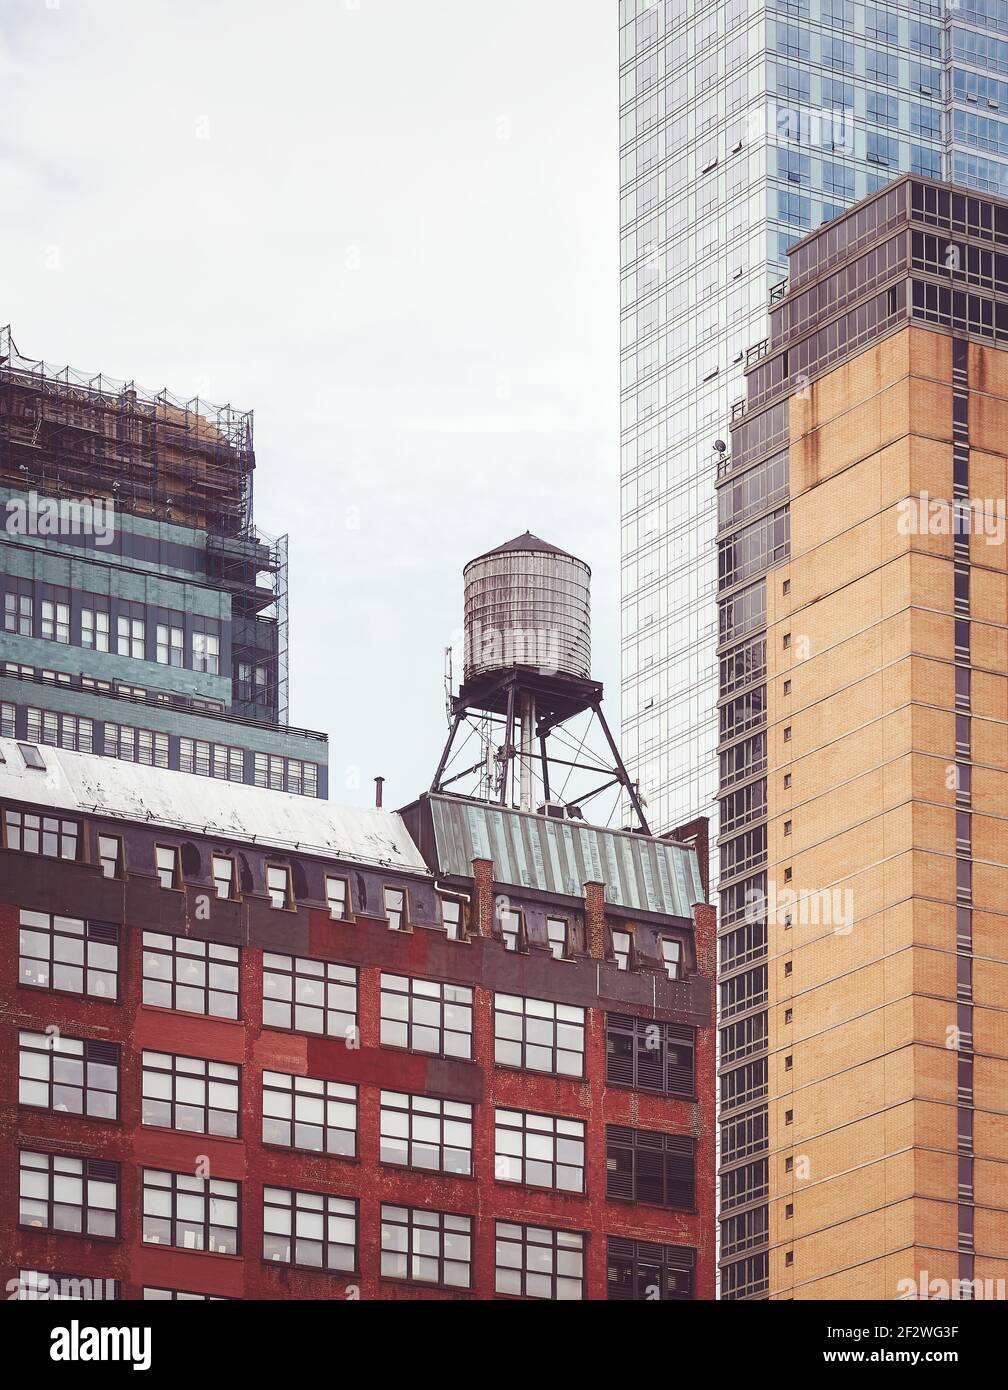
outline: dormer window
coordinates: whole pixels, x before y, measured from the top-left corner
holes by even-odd
[[[613,954],[618,969],[622,971],[630,971],[631,934],[626,931],[613,929],[611,933]]]
[[[405,913],[405,894],[403,890],[386,887],[384,891],[384,901],[385,913],[390,930],[403,930]]]
[[[565,918],[547,916],[546,920],[547,938],[551,952],[554,958],[559,960],[567,957],[569,953],[568,924]]]
[[[679,978],[681,962],[681,944],[676,938],[662,937],[660,943],[662,960],[669,978],[674,980]]]
[[[234,860],[227,856],[215,855],[212,858],[212,870],[215,889],[218,899],[229,900],[235,897],[236,880]]]
[[[179,890],[182,886],[180,852],[178,847],[156,846],[156,871],[161,888],[169,890]]]
[[[500,910],[498,916],[499,923],[504,942],[505,948],[511,951],[516,951],[520,950],[522,920],[520,911],[508,908]]]
[[[267,871],[266,885],[271,907],[277,910],[290,910],[293,905],[291,886],[291,874],[289,866],[268,865]]]
[[[122,841],[120,837],[103,834],[98,835],[98,860],[103,876],[110,879],[118,879],[124,877],[123,866],[123,854]]]
[[[326,890],[326,898],[330,916],[334,920],[344,920],[347,915],[348,889],[347,880],[338,877],[327,875],[325,880]]]

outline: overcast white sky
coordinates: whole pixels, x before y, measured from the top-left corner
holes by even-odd
[[[291,721],[329,732],[332,800],[370,801],[374,774],[386,775],[386,804],[402,804],[428,785],[445,736],[442,655],[460,624],[465,560],[528,528],[586,559],[593,569],[594,674],[606,682],[610,723],[618,730],[618,116],[616,0],[37,0],[1,0],[0,69],[5,115],[0,145],[0,314],[24,354],[256,411],[256,519],[263,531],[291,534]]]

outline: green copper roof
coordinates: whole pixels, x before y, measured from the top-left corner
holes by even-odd
[[[493,860],[495,882],[504,886],[525,887],[561,896],[581,898],[586,881],[604,882],[607,902],[633,910],[683,918],[692,917],[692,905],[705,901],[696,851],[690,846],[567,820],[561,820],[470,800],[433,794],[429,796],[439,870],[444,875],[471,877],[473,858]]]

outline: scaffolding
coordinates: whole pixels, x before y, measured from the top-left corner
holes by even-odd
[[[197,397],[185,402],[164,390],[155,393],[99,375],[94,376],[23,357],[14,346],[9,325],[0,329],[0,482],[56,498],[110,497],[124,510],[228,536],[251,535],[254,458],[252,413],[209,404]]]

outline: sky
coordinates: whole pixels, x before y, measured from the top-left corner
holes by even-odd
[[[371,802],[375,775],[384,775],[386,805],[403,805],[428,786],[446,736],[444,648],[459,639],[465,561],[529,528],[592,566],[594,675],[606,683],[609,724],[619,731],[618,40],[616,0],[292,0],[4,0],[0,15],[0,82],[6,99],[0,158],[0,316],[23,355],[255,411],[255,521],[268,535],[290,535],[290,722],[330,734],[330,799],[347,804]]]

